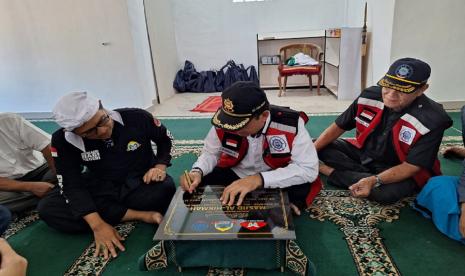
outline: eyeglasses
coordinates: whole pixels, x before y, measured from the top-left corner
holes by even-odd
[[[91,128],[84,132],[78,135],[84,138],[97,135],[98,131],[98,128],[103,127],[109,122],[110,118],[110,117],[106,112],[100,119],[96,126],[92,128]]]

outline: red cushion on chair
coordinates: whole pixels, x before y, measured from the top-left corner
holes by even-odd
[[[321,65],[303,66],[289,66],[285,65],[283,66],[279,66],[278,69],[281,76],[285,76],[303,74],[303,75],[314,74],[319,74],[319,73],[321,69]]]

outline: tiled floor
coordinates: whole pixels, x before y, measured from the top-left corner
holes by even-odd
[[[311,92],[307,89],[288,89],[284,97],[278,97],[278,90],[266,90],[267,96],[271,104],[291,107],[296,110],[302,111],[313,114],[328,113],[339,113],[345,110],[350,105],[351,101],[345,101],[337,100],[336,97],[325,89],[321,89],[321,94],[323,95],[318,96],[315,89]],[[219,95],[222,93],[179,93],[158,105],[155,105],[152,110],[154,115],[160,117],[174,116],[203,117],[211,117],[213,113],[205,113],[193,112],[189,111],[194,108],[209,96]]]
[[[303,111],[309,114],[340,114],[350,105],[352,101],[342,100],[337,100],[335,96],[324,88],[321,89],[321,96],[317,96],[315,87],[311,93],[307,87],[303,89],[288,89],[284,97],[278,97],[278,90],[266,90],[267,96],[271,104],[291,107],[296,110]],[[153,106],[148,110],[158,117],[211,117],[213,113],[202,113],[190,111],[207,98],[208,96],[221,95],[221,93],[179,93],[159,104]],[[42,113],[21,113],[21,115],[29,119],[49,119],[53,116],[49,111]],[[458,102],[448,102],[442,103],[447,111],[457,111],[465,102],[462,101]]]

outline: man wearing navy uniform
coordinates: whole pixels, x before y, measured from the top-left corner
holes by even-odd
[[[52,155],[55,161],[59,188],[55,189],[39,203],[39,215],[48,225],[58,230],[70,233],[93,230],[96,247],[95,255],[102,254],[107,258],[109,253],[116,258],[116,248],[123,250],[122,239],[113,226],[123,221],[137,220],[158,225],[175,191],[173,179],[165,173],[171,159],[170,152],[172,143],[168,130],[149,113],[142,109],[130,108],[111,110],[104,109],[99,100],[90,96],[85,92],[75,92],[64,96],[60,99],[53,110],[55,119],[61,128],[52,135]],[[151,141],[157,145],[156,156],[153,151]]]
[[[277,106],[270,106],[264,91],[252,82],[237,82],[222,92],[222,105],[212,119],[213,126],[207,135],[202,153],[188,175],[192,181],[190,186],[184,176],[180,177],[181,188],[191,193],[199,185],[221,185],[226,186],[221,198],[223,204],[234,205],[241,205],[244,198],[251,191],[264,188],[280,188],[287,190],[292,207],[297,214],[311,202],[321,188],[321,183],[318,177],[318,160],[315,148],[305,125],[308,119],[304,113]]]
[[[428,98],[424,93],[428,88],[427,80],[430,76],[431,69],[428,64],[420,60],[412,58],[403,58],[396,61],[390,66],[389,70],[376,86],[365,89],[346,111],[339,116],[334,123],[324,131],[316,141],[315,145],[320,159],[325,164],[320,164],[320,173],[328,176],[328,184],[349,189],[354,197],[367,197],[372,200],[385,204],[392,203],[404,197],[412,195],[422,187],[431,176],[440,174],[439,162],[437,158],[437,153],[445,130],[452,125],[452,121],[441,105]],[[338,139],[344,132],[356,128],[355,139]]]

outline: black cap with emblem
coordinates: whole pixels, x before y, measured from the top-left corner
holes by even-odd
[[[395,61],[390,67],[387,73],[378,83],[379,86],[393,89],[407,94],[415,92],[419,88],[426,84],[429,77],[431,73],[431,69],[428,64],[418,59],[412,58],[402,58]]]
[[[222,96],[222,105],[214,115],[211,121],[213,125],[224,130],[235,131],[241,129],[250,121],[252,117],[257,115],[269,109],[269,104],[265,92],[258,85],[253,82],[243,81],[235,83],[223,91]]]

